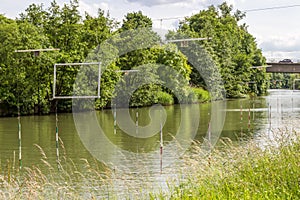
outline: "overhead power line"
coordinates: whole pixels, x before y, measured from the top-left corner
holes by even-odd
[[[184,17],[189,17],[187,16],[179,16],[177,17],[173,17],[165,18],[161,18],[151,19],[154,21],[158,21],[165,20],[163,21],[168,20],[181,19],[186,18]]]
[[[295,4],[295,5],[279,6],[272,7],[260,8],[256,8],[252,9],[242,10],[242,12],[249,12],[264,11],[269,10],[284,9],[289,8],[300,7],[300,4]],[[159,21],[157,20],[161,21],[170,20],[179,19],[183,19],[187,17],[190,17],[188,16],[177,16],[177,17],[161,18],[151,19],[154,21]]]
[[[251,9],[245,10],[243,11],[245,12],[249,12],[262,11],[269,10],[282,9],[289,8],[300,7],[300,4],[295,5],[281,6],[272,7],[262,8]]]

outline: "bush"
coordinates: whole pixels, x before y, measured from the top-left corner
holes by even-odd
[[[163,105],[170,105],[174,104],[174,100],[172,95],[168,93],[161,91],[160,90],[157,94],[158,102],[159,103]]]
[[[208,91],[207,91],[202,88],[191,88],[192,91],[196,97],[199,103],[201,103],[206,102],[210,100],[210,96]]]

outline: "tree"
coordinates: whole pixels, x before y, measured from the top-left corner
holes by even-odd
[[[128,13],[123,21],[122,27],[121,27],[120,31],[133,30],[133,29],[142,28],[152,28],[152,20],[148,17],[144,15],[143,15],[141,11],[138,12]]]
[[[7,114],[14,114],[17,110],[16,108],[19,104],[23,113],[34,113],[37,106],[38,106],[39,96],[44,99],[48,89],[42,85],[46,82],[44,74],[43,63],[32,54],[28,53],[16,53],[15,50],[22,49],[29,49],[42,48],[48,44],[47,38],[40,34],[39,29],[35,26],[25,21],[17,21],[1,20],[2,25],[0,29],[0,40],[4,46],[0,49],[1,59],[1,102],[6,105],[6,106],[11,113]],[[41,102],[43,107],[47,110],[47,105]],[[40,90],[36,88],[45,88]]]
[[[206,10],[199,11],[199,13],[185,19],[180,25],[179,29],[175,32],[170,32],[168,36],[170,39],[176,35],[184,34],[193,37],[209,37],[213,39],[205,41],[201,43],[219,68],[225,86],[227,97],[242,97],[250,93],[262,94],[266,92],[267,78],[264,71],[251,70],[251,66],[264,65],[265,61],[260,50],[258,48],[254,37],[247,31],[247,27],[245,24],[239,25],[240,20],[246,15],[240,11],[233,12],[233,7],[223,3],[217,7],[211,6]],[[203,79],[193,70],[191,81],[193,85],[205,87]],[[252,82],[256,82],[257,88],[255,88],[246,83]]]

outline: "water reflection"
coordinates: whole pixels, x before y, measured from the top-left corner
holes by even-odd
[[[177,166],[181,166],[183,149],[189,146],[193,138],[202,142],[208,139],[207,134],[210,128],[209,124],[222,118],[220,112],[212,113],[212,104],[177,105],[165,107],[166,118],[163,130],[164,149],[162,158],[163,170],[160,174],[160,131],[156,130],[152,136],[147,138],[135,137],[135,134],[141,134],[143,130],[139,128],[130,134],[125,133],[118,125],[114,135],[114,118],[112,110],[103,110],[92,113],[80,113],[77,117],[78,124],[74,125],[74,118],[72,114],[58,114],[59,135],[64,144],[64,150],[66,154],[79,168],[82,164],[81,158],[94,161],[94,154],[98,155],[100,160],[109,160],[115,168],[115,172],[112,176],[112,185],[111,190],[121,190],[127,187],[151,189],[154,182],[156,186],[166,187],[166,181],[181,179],[184,172]],[[226,116],[221,137],[227,137],[234,141],[251,137],[263,147],[268,139],[275,138],[276,129],[284,129],[299,131],[300,92],[287,90],[271,90],[269,95],[261,98],[228,100],[226,109],[220,110]],[[41,151],[33,145],[38,144],[43,150],[47,156],[48,161],[52,166],[56,166],[55,121],[55,116],[21,116],[22,130],[22,140],[23,166],[38,165],[42,168],[46,166],[41,163]],[[18,153],[18,127],[16,118],[0,118],[0,151],[1,167],[4,167],[7,159],[13,160],[13,152]],[[151,123],[151,118],[149,114],[149,108],[135,108],[128,110],[132,121],[136,121],[136,112],[138,112],[138,125],[144,127]],[[159,119],[161,115],[159,110],[153,110],[152,118]],[[87,136],[83,141],[78,130]],[[199,109],[199,113],[195,114],[195,109]],[[90,121],[92,116],[96,121]],[[98,130],[101,125],[102,133]],[[88,134],[92,132],[97,135]],[[215,130],[221,127],[214,127]],[[101,138],[96,138],[101,134]],[[196,128],[197,132],[193,132]]]
[[[294,90],[269,90],[269,95],[265,98],[267,106],[266,117],[263,118],[263,123],[255,136],[255,139],[263,149],[267,145],[276,145],[277,140],[281,140],[282,139],[288,135],[290,135],[294,132],[299,132],[300,128],[299,117],[300,119],[300,91]]]

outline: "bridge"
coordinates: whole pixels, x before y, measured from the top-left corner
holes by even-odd
[[[266,72],[271,73],[300,73],[300,63],[267,63],[267,66],[263,66],[266,67]],[[255,66],[254,68],[256,68]]]

